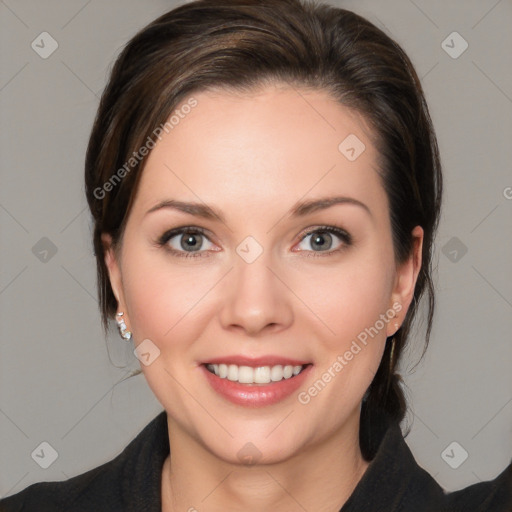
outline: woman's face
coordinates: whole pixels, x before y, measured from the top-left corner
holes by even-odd
[[[377,156],[361,118],[333,100],[324,92],[268,87],[250,96],[219,91],[194,94],[198,104],[161,138],[149,155],[126,227],[119,257],[109,250],[106,259],[114,292],[141,357],[141,367],[152,390],[168,413],[171,437],[195,443],[196,447],[226,461],[281,461],[358,427],[360,403],[380,363],[386,340],[401,324],[412,297],[421,255],[422,228],[415,228],[416,248],[409,261],[397,268],[394,259],[387,197],[377,171]]]

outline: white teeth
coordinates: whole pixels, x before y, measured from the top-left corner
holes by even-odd
[[[237,381],[238,379],[238,366],[234,365],[229,365],[228,368],[227,379],[233,381]]]
[[[229,380],[247,384],[267,384],[271,382],[277,382],[283,379],[288,379],[299,374],[304,367],[300,365],[296,366],[289,365],[281,366],[283,365],[257,367],[255,368],[247,366],[239,366],[232,364],[228,365],[224,364],[208,364],[207,368],[221,378],[226,378]]]
[[[218,365],[214,365],[215,369],[215,373],[219,375],[218,376],[222,378],[226,378],[228,374],[228,366],[225,364],[220,364]]]
[[[254,383],[254,369],[250,367],[246,366],[240,366],[238,369],[238,382],[243,383]]]
[[[281,365],[276,365],[278,366],[273,366],[271,369],[271,380],[274,382],[282,380],[284,376],[283,373],[283,366]]]
[[[254,369],[254,382],[257,383],[269,383],[270,381],[271,370],[269,366],[265,366],[267,367],[258,367]]]
[[[293,366],[289,366],[289,365],[283,367],[283,375],[285,379],[289,379],[293,374]]]

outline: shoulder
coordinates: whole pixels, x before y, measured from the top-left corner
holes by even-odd
[[[349,499],[340,512],[351,512],[362,510],[366,512],[374,511],[399,512],[512,512],[512,463],[499,475],[494,480],[478,483],[454,492],[448,492],[424,469],[418,464],[405,440],[399,425],[396,423],[389,426],[379,443],[375,456]]]
[[[445,512],[512,512],[512,461],[497,477],[491,480],[478,483],[457,491],[445,495]]]
[[[169,452],[166,414],[162,412],[148,424],[124,450],[113,459],[84,473],[63,481],[49,482],[39,482],[31,485],[16,494],[0,500],[0,512],[53,512],[62,511],[77,512],[109,510],[150,510],[155,503],[159,508],[159,490],[162,464]]]
[[[116,490],[117,478],[114,471],[118,465],[119,458],[116,459],[84,473],[64,481],[34,483],[18,493],[0,501],[0,512],[21,512],[36,511],[47,512],[61,510],[74,510],[73,506],[78,505],[82,507],[91,506],[99,499],[110,501],[112,496],[117,494]],[[110,482],[111,488],[108,493],[103,492],[108,475],[110,475]]]

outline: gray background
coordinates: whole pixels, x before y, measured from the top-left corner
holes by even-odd
[[[95,267],[90,240],[91,229],[83,191],[83,162],[87,140],[108,68],[122,45],[147,23],[179,3],[165,0],[54,1],[0,0],[1,67],[0,86],[1,121],[0,256],[0,497],[14,493],[37,481],[66,479],[103,463],[118,454],[161,409],[142,375],[120,382],[139,363],[113,329],[106,343],[101,332],[95,284]],[[361,13],[398,41],[410,56],[423,82],[439,141],[445,176],[445,204],[436,246],[438,309],[428,353],[411,374],[421,341],[419,334],[402,369],[409,388],[411,433],[406,440],[418,462],[449,491],[495,477],[512,459],[512,187],[512,2],[508,0],[390,0],[353,0],[332,3]],[[30,45],[45,30],[59,43],[56,51],[44,60]],[[455,30],[470,44],[458,58],[453,58],[441,47],[444,40]],[[45,440],[59,455],[48,469],[41,468],[30,455]],[[445,460],[460,462],[464,449],[470,456],[455,470]],[[461,40],[446,40],[453,52],[462,49]]]

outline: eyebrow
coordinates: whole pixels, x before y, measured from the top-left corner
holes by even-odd
[[[367,205],[354,198],[343,196],[338,196],[334,197],[327,197],[316,199],[297,202],[290,210],[288,215],[295,217],[303,217],[314,212],[324,210],[338,204],[346,204],[359,206],[372,217],[372,213]],[[186,202],[171,199],[167,199],[160,202],[148,210],[145,215],[147,215],[153,212],[164,209],[172,209],[195,216],[207,219],[218,220],[225,224],[225,219],[223,215],[219,210],[204,203]]]

